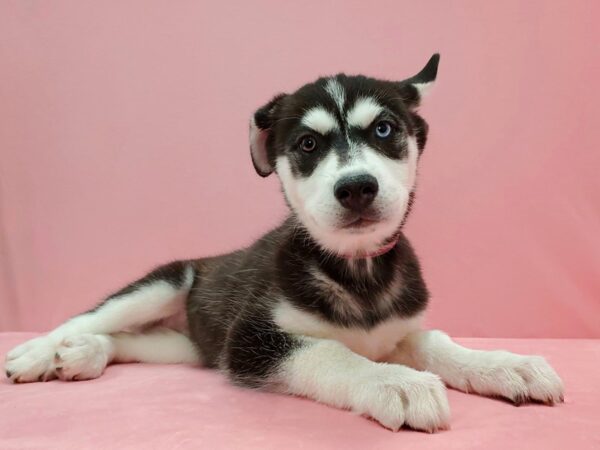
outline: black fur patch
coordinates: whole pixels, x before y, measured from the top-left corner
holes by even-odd
[[[259,315],[255,313],[248,317],[243,313],[233,324],[227,340],[227,344],[224,350],[224,360],[222,364],[233,382],[246,387],[259,388],[268,383],[279,367],[293,351],[301,346],[299,338],[282,331],[269,319],[269,311],[264,311]]]

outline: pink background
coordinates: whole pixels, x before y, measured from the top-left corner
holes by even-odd
[[[420,255],[433,296],[428,322],[455,335],[519,337],[600,337],[600,114],[599,1],[488,2],[309,1],[297,2],[4,1],[0,3],[0,330],[44,330],[91,306],[97,299],[162,262],[228,251],[246,244],[277,223],[286,214],[275,177],[263,180],[254,173],[248,151],[247,130],[250,113],[279,91],[292,90],[318,76],[343,71],[398,79],[415,74],[435,50],[442,53],[438,84],[423,111],[431,126],[431,139],[422,161],[418,201],[406,230]]]

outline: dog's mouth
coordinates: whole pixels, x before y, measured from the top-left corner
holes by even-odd
[[[379,222],[378,221],[378,220],[369,219],[361,217],[348,224],[342,227],[345,229],[353,230],[357,230],[367,228]]]
[[[381,222],[381,218],[374,214],[364,214],[352,217],[345,221],[339,228],[350,231],[364,231],[367,229],[371,228],[380,222]]]

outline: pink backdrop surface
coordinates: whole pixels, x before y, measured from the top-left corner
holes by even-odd
[[[418,251],[433,295],[428,323],[460,336],[539,337],[600,337],[600,112],[599,1],[412,2],[380,1],[227,2],[111,1],[4,1],[0,4],[0,330],[45,330],[95,303],[99,298],[162,262],[224,252],[249,243],[279,221],[286,212],[275,177],[263,180],[254,173],[248,151],[247,134],[249,114],[277,92],[292,90],[315,77],[344,71],[398,79],[414,74],[436,50],[442,54],[438,85],[422,110],[431,125],[430,141],[422,160],[418,199],[406,231]]]

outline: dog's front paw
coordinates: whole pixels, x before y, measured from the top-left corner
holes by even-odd
[[[468,377],[468,383],[471,389],[481,394],[504,397],[518,405],[530,401],[536,401],[551,405],[564,401],[564,393],[563,382],[554,370],[542,356],[525,356],[513,354],[508,352],[499,351],[487,353],[484,358],[488,360]]]
[[[56,343],[51,339],[45,336],[32,339],[16,347],[7,354],[5,364],[5,372],[8,379],[16,383],[21,383],[39,381],[47,381],[56,378],[54,370],[53,361],[56,348]]]
[[[428,372],[420,372],[403,366],[382,366],[382,373],[373,374],[363,385],[358,393],[360,408],[360,412],[373,418],[387,428],[396,431],[405,426],[418,430],[430,432],[449,428],[449,421],[450,415],[445,386],[438,376]]]

